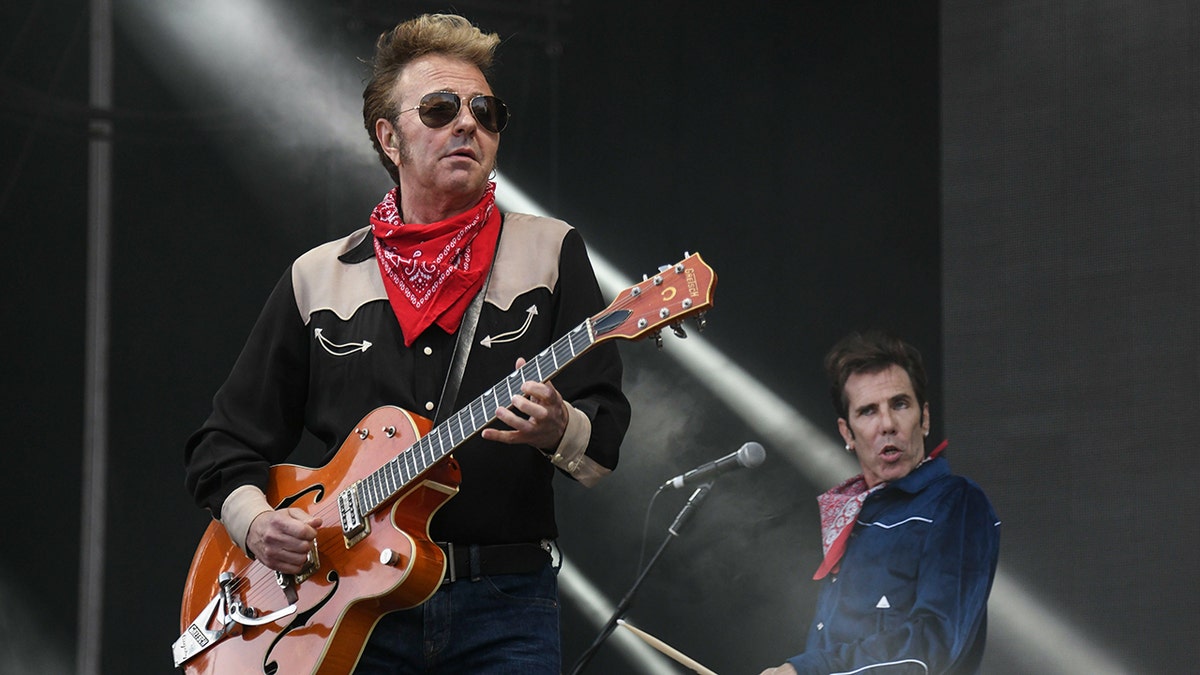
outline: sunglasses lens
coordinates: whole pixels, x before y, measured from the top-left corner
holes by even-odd
[[[419,108],[419,116],[422,122],[429,128],[439,128],[449,123],[457,116],[461,104],[460,99],[456,94],[445,92],[435,92],[426,95],[422,98]]]
[[[507,107],[499,98],[492,96],[476,96],[470,100],[470,107],[473,114],[483,128],[494,133],[499,133],[506,127],[508,120],[508,112]]]
[[[421,121],[429,128],[440,128],[452,122],[460,112],[461,100],[457,94],[449,92],[433,92],[422,97],[418,110]],[[506,127],[508,120],[508,111],[506,105],[497,97],[480,95],[471,99],[469,105],[471,112],[481,126],[493,133],[498,133]]]

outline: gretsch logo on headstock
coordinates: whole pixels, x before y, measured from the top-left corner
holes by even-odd
[[[700,294],[699,287],[694,268],[686,268],[685,272],[689,294],[693,297],[698,297]]]

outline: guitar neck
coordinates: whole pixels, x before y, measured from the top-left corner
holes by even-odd
[[[556,341],[532,359],[434,428],[406,451],[388,461],[380,468],[361,480],[358,487],[359,503],[363,513],[371,512],[392,498],[414,479],[443,459],[497,418],[495,412],[498,408],[510,406],[513,398],[521,393],[521,385],[527,381],[549,381],[568,364],[597,344],[592,320],[588,319]]]
[[[712,303],[712,293],[716,278],[711,269],[697,254],[690,254],[677,264],[660,267],[659,273],[623,291],[600,313],[584,321],[493,387],[437,426],[409,448],[360,481],[338,498],[345,531],[351,533],[361,530],[361,515],[373,511],[396,495],[412,481],[435,465],[496,419],[495,410],[510,407],[512,399],[521,393],[521,385],[527,381],[548,381],[575,359],[602,341],[610,339],[634,340],[657,332],[664,326],[671,325],[681,337],[685,336],[678,323],[686,317],[704,312]]]

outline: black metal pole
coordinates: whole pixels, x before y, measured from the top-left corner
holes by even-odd
[[[76,664],[77,675],[98,675],[101,671],[101,648],[102,644],[108,459],[108,363],[109,354],[111,210],[112,120],[97,114],[89,122],[89,148],[87,306],[85,346],[85,373],[80,564]],[[90,68],[89,101],[94,111],[102,113],[111,109],[113,86],[113,0],[90,0]]]

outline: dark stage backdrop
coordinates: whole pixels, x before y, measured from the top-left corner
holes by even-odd
[[[1022,616],[1020,630],[1040,630],[1080,672],[1190,673],[1200,657],[1194,627],[1200,596],[1193,559],[1200,548],[1192,419],[1200,410],[1197,376],[1200,234],[1197,212],[1200,14],[1190,2],[942,3],[943,294],[947,429],[958,445],[970,452],[970,469],[989,491],[1004,522],[1003,565],[1025,589],[1043,601],[1042,611]],[[1037,652],[1014,651],[1002,672],[1045,672]],[[1061,619],[1087,641],[1062,640],[1052,628]],[[1014,638],[1006,629],[996,639]]]
[[[936,434],[951,431],[954,466],[985,484],[1006,522],[1004,571],[1058,616],[1123,658],[1154,642],[1164,665],[1187,649],[1168,637],[1196,596],[1178,568],[1195,539],[1163,544],[1189,528],[1187,505],[1171,500],[1195,474],[1186,465],[1161,467],[1178,446],[1151,434],[1187,434],[1160,411],[1197,409],[1182,385],[1195,372],[1193,322],[1163,327],[1129,289],[1194,308],[1195,276],[1181,261],[1165,273],[1139,243],[1162,242],[1163,253],[1194,257],[1195,118],[1163,104],[1161,123],[1187,140],[1170,158],[1158,119],[1126,115],[1123,127],[1083,104],[1103,90],[1072,85],[1060,92],[1060,153],[1043,164],[1011,148],[1026,117],[1015,106],[1081,54],[1110,73],[1126,62],[1122,40],[1177,51],[1137,63],[1161,80],[1128,80],[1100,100],[1194,94],[1196,19],[1186,13],[1104,24],[1105,9],[1045,16],[1023,4],[973,12],[946,7],[941,75],[956,94],[939,108],[939,15],[934,2],[794,3],[468,2],[454,8],[506,37],[493,84],[515,111],[501,151],[501,171],[548,210],[576,225],[594,250],[632,278],[698,250],[720,277],[706,339],[833,437],[835,430],[818,365],[826,347],[850,329],[885,325],[911,338],[928,355]],[[339,134],[368,143],[355,119],[323,134],[247,99],[264,82],[304,96],[296,117],[328,120],[331,102],[357,99],[374,35],[401,18],[448,5],[370,0],[265,2],[269,19],[249,25],[258,42],[291,37],[304,48],[221,65],[214,78],[175,40],[161,41],[140,0],[117,0],[115,194],[108,556],[103,625],[76,626],[81,457],[86,175],[86,3],[6,3],[0,11],[0,204],[5,370],[1,409],[10,432],[10,473],[0,504],[10,515],[0,553],[0,672],[69,672],[77,630],[102,635],[104,672],[168,673],[184,573],[205,521],[182,488],[181,447],[205,414],[271,287],[297,253],[358,226],[387,185],[372,157],[348,151]],[[726,478],[644,585],[629,617],[720,673],[755,672],[798,651],[812,610],[818,542],[814,484],[768,444],[768,465]],[[569,560],[615,602],[632,583],[643,546],[654,550],[685,494],[666,494],[645,517],[654,488],[676,473],[732,451],[758,434],[648,342],[622,346],[637,412],[618,473],[592,491],[559,481],[561,542]],[[1178,396],[1132,376],[1085,385],[1082,345],[1118,346],[1097,337],[1103,313],[1072,326],[1052,319],[1086,311],[1088,260],[1120,291],[1104,298],[1134,343],[1157,325],[1165,328],[1131,352],[1144,371],[1176,379]],[[1077,257],[1046,281],[1011,265],[985,278],[993,252],[964,253],[978,227],[1016,256],[1067,223],[1056,240]],[[1060,424],[1053,444],[1006,435],[1034,414],[1068,424],[1131,422],[1096,439]],[[1042,326],[1081,341],[1035,340],[1014,321],[1039,316],[1011,288],[1047,294],[1063,309]],[[993,640],[987,673],[1030,672],[1016,654],[1039,656],[1017,629]],[[1062,368],[1051,404],[999,410],[988,394],[1042,387],[1053,368]],[[564,656],[569,667],[596,632],[569,604],[563,608]],[[234,50],[238,34],[209,35],[199,53],[216,61]],[[631,672],[631,665],[606,647],[588,672]],[[310,54],[319,59],[317,86],[291,67]],[[942,367],[943,297],[954,318],[944,328],[953,370]],[[1004,354],[1004,385],[979,367]],[[1030,195],[1059,209],[1053,218],[1039,222]],[[1143,620],[1163,607],[1177,612],[1122,629],[1122,615]],[[1154,188],[1178,198],[1135,202]],[[1083,179],[1067,175],[1062,157],[1074,158]],[[1005,309],[1004,319],[977,316],[983,306]],[[1092,230],[1094,222],[1156,228]],[[169,14],[185,15],[203,4],[180,2]],[[959,252],[943,269],[942,244]],[[939,117],[950,141],[940,156]],[[949,228],[940,233],[942,189]],[[1148,187],[1147,175],[1176,181]],[[1068,28],[1076,52],[1059,43]],[[1107,165],[1125,172],[1110,184]]]

